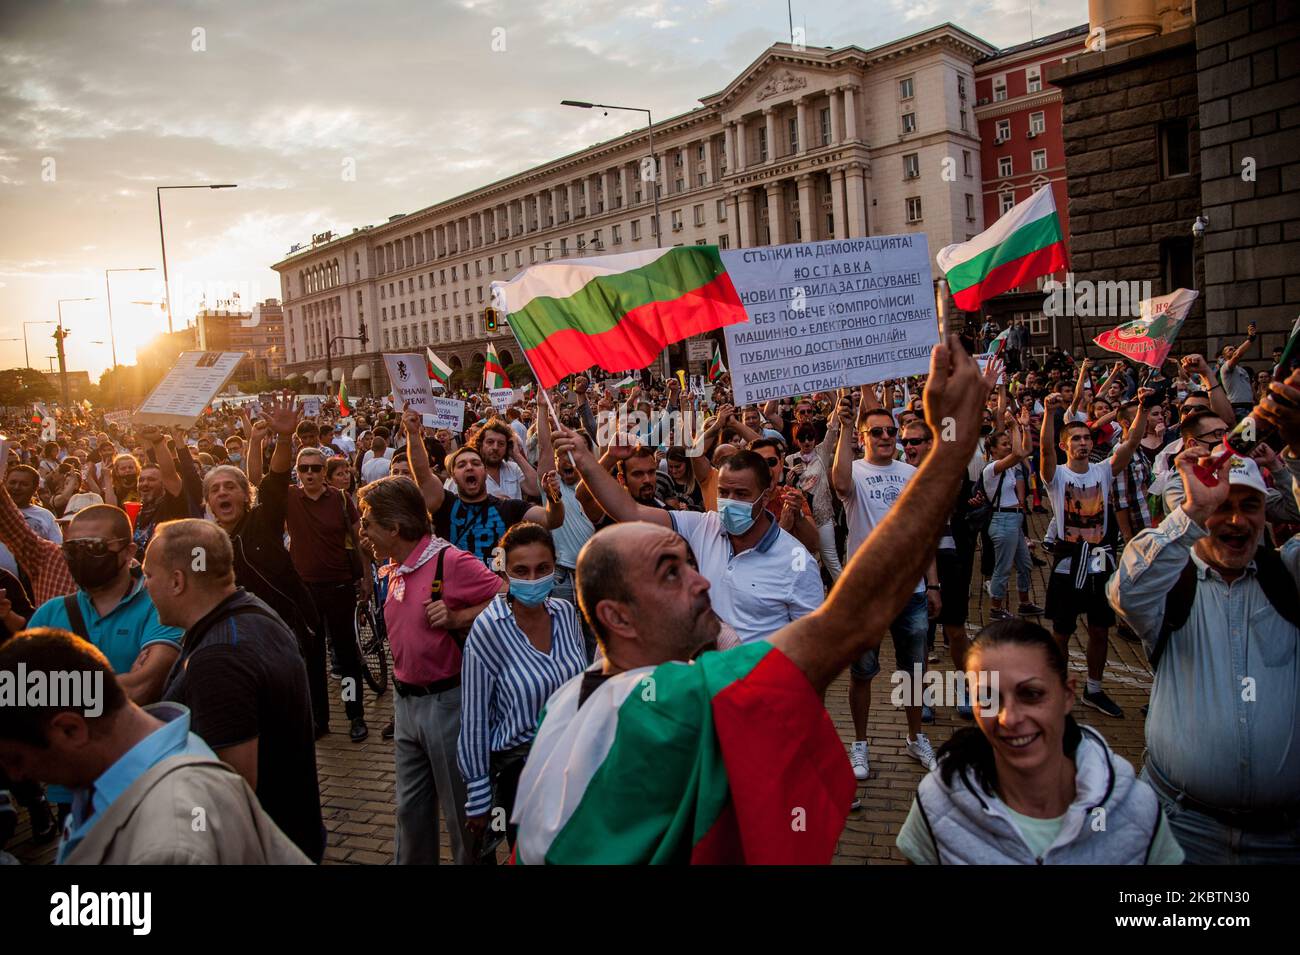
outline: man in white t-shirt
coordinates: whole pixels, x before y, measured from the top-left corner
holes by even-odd
[[[1094,444],[1091,430],[1084,423],[1068,421],[1061,426],[1059,446],[1066,456],[1066,465],[1058,467],[1054,454],[1042,453],[1039,463],[1042,486],[1052,503],[1056,557],[1048,587],[1046,612],[1057,640],[1066,653],[1080,614],[1087,614],[1087,682],[1082,702],[1111,717],[1123,717],[1123,710],[1102,691],[1101,684],[1107,654],[1109,631],[1116,621],[1106,595],[1106,584],[1115,568],[1117,535],[1108,522],[1113,479],[1127,467],[1146,428],[1146,409],[1140,405],[1132,426],[1108,459],[1094,464],[1088,460]],[[1048,395],[1039,443],[1044,451],[1058,444],[1054,413],[1063,402],[1059,395]],[[1145,388],[1138,391],[1139,403],[1153,392]]]
[[[363,455],[360,470],[362,484],[367,484],[386,476],[391,472],[391,460],[394,453],[393,449],[387,446],[388,431],[384,427],[379,427],[373,432],[371,440],[371,449]]]
[[[917,468],[895,459],[898,429],[891,412],[883,408],[866,411],[860,423],[866,450],[865,459],[853,461],[854,424],[849,398],[840,399],[841,430],[836,447],[831,482],[845,509],[848,526],[845,566],[900,497]],[[940,607],[937,569],[932,559],[924,578],[917,581],[912,598],[890,625],[897,666],[917,686],[925,668],[929,617],[938,615]],[[879,671],[878,644],[850,666],[849,702],[855,733],[850,755],[855,778],[863,780],[869,777],[869,755],[866,731],[871,702],[871,682]],[[919,704],[904,706],[907,722],[906,751],[919,760],[927,770],[935,768],[934,750],[922,728],[922,708]]]

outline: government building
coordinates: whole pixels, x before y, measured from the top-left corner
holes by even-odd
[[[523,359],[507,327],[489,333],[484,324],[490,281],[507,279],[533,263],[695,243],[730,248],[909,232],[926,233],[931,253],[983,231],[987,206],[976,105],[976,65],[998,53],[995,47],[950,23],[874,48],[812,48],[776,43],[723,89],[700,99],[700,108],[653,124],[653,164],[649,130],[642,128],[444,201],[341,236],[325,233],[272,266],[280,275],[285,321],[286,375],[305,374],[320,390],[345,376],[352,395],[388,393],[380,352],[433,350],[455,369],[480,363],[491,340],[506,366]],[[670,348],[671,368],[686,368],[685,342]],[[357,342],[363,320],[368,341]]]

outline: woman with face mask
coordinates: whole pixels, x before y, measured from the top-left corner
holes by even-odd
[[[466,828],[478,838],[476,857],[489,857],[500,838],[495,838],[512,814],[519,777],[535,736],[541,709],[552,693],[589,664],[574,604],[553,596],[556,551],[550,532],[537,523],[522,522],[511,527],[501,539],[496,553],[510,585],[508,593],[498,595],[474,621],[463,649],[461,715],[457,762],[467,785]],[[511,847],[515,838],[514,825],[505,830]]]
[[[971,644],[965,661],[977,726],[960,729],[939,749],[937,766],[923,779],[896,843],[914,864],[1180,864],[1184,857],[1153,791],[1095,730],[1080,727],[1070,714],[1075,700],[1075,683],[1063,651],[1046,628],[1016,618],[990,624]]]

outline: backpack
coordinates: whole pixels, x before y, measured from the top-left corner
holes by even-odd
[[[983,534],[988,530],[996,507],[1001,499],[1003,485],[1009,468],[1001,472],[994,495],[991,500],[987,493],[982,473],[974,491],[969,499],[963,516],[967,526],[973,535]]]
[[[1279,615],[1294,626],[1300,629],[1300,597],[1295,582],[1277,551],[1266,545],[1261,545],[1255,554],[1256,576],[1270,604]],[[1155,642],[1148,656],[1152,671],[1156,670],[1170,636],[1185,625],[1190,617],[1198,585],[1196,563],[1189,557],[1185,567],[1166,597],[1163,620]]]

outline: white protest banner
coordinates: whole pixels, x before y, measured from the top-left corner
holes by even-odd
[[[392,387],[392,391],[395,407],[402,408],[409,402],[410,409],[422,413],[435,413],[434,398],[431,391],[425,356],[418,354],[384,354],[385,365]]]
[[[139,423],[169,426],[190,426],[199,418],[246,356],[245,352],[204,352],[195,351],[182,353],[162,381],[153,391],[137,411],[135,418]]]
[[[706,339],[704,340],[693,340],[688,343],[688,361],[701,361],[706,363],[711,360],[713,352],[713,341]]]
[[[505,412],[515,400],[514,388],[496,388],[489,391],[491,403],[498,413],[504,414]]]
[[[304,417],[309,418],[319,417],[321,412],[321,398],[314,396],[304,396],[301,400],[301,405]]]
[[[105,422],[105,426],[111,425],[115,425],[121,430],[126,430],[130,428],[131,420],[131,414],[129,411],[119,410],[104,413],[103,417]]]
[[[434,398],[435,412],[423,414],[423,422],[425,426],[438,429],[447,429],[455,433],[461,432],[464,427],[465,413],[465,402],[457,399]]]
[[[722,251],[721,256],[749,316],[749,321],[724,327],[735,403],[744,406],[773,398],[830,390],[928,372],[931,350],[938,341],[936,307],[927,237],[918,233]]]

